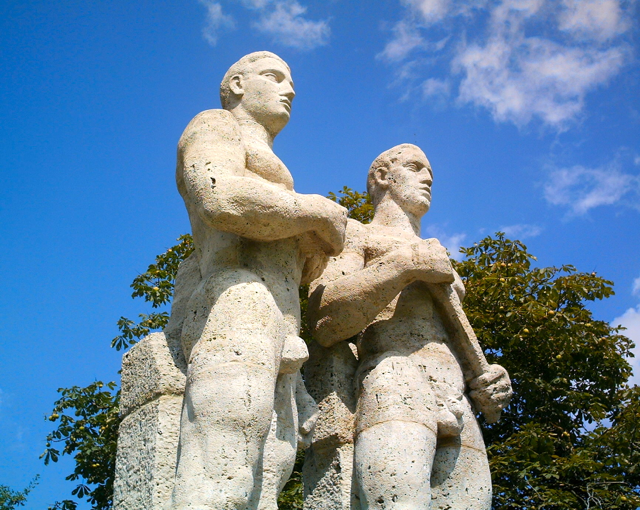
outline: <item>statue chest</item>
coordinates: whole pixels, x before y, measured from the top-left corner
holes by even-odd
[[[280,185],[289,190],[293,190],[293,179],[289,171],[282,161],[276,156],[269,146],[265,144],[257,142],[245,143],[246,151],[246,167],[249,172],[271,183]]]

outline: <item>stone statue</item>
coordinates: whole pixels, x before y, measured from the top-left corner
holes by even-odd
[[[319,276],[329,258],[342,252],[347,210],[321,196],[295,194],[291,174],[272,149],[274,138],[288,123],[295,93],[289,67],[280,57],[266,51],[245,56],[229,68],[219,89],[223,110],[206,110],[195,117],[186,128],[178,145],[177,183],[189,214],[196,249],[188,264],[200,271],[175,322],[180,324],[182,352],[188,362],[175,482],[170,506],[171,510],[277,509],[276,498],[292,471],[299,434],[308,437],[314,421],[312,412],[298,425],[297,403],[306,398],[309,410],[314,408],[303,389],[299,369],[309,356],[305,343],[298,335],[300,326],[299,285]]]
[[[349,219],[344,252],[331,260],[323,276],[312,284],[308,313],[310,326],[324,356],[334,356],[340,366],[354,375],[357,404],[352,425],[355,440],[353,485],[346,464],[332,472],[327,461],[322,469],[327,469],[317,483],[339,475],[342,488],[353,486],[355,503],[332,504],[331,508],[390,509],[489,509],[491,505],[491,479],[482,435],[474,411],[482,412],[489,421],[495,421],[511,398],[511,383],[504,368],[487,363],[461,307],[465,286],[452,268],[445,248],[435,239],[420,239],[420,220],[431,204],[432,167],[423,152],[414,145],[402,144],[380,154],[370,167],[367,186],[375,207],[374,219],[368,226]],[[318,427],[324,430],[330,422],[348,423],[348,409],[354,409],[346,399],[339,417],[323,416],[323,401]],[[329,508],[306,485],[310,509]],[[326,389],[320,398],[336,400],[335,394],[346,394],[344,380],[340,380],[332,398]],[[320,431],[310,457],[323,448],[321,441],[331,436]],[[343,341],[357,336],[357,354],[351,354]],[[311,357],[311,368],[325,362]],[[338,410],[334,401],[325,408]],[[358,366],[350,366],[349,354]],[[339,379],[332,368],[330,377]],[[317,467],[323,461],[314,459]]]

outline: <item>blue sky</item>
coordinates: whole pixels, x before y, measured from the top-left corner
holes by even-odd
[[[134,317],[148,308],[130,298],[129,282],[190,227],[174,181],[176,142],[190,119],[202,110],[219,107],[218,85],[226,69],[245,53],[265,49],[278,53],[290,64],[297,91],[291,122],[276,140],[275,151],[292,171],[297,192],[325,194],[346,185],[362,191],[369,163],[382,151],[404,141],[421,146],[431,161],[435,173],[433,208],[423,221],[423,235],[440,239],[452,252],[500,229],[525,242],[543,266],[569,264],[615,281],[616,296],[592,307],[598,318],[628,326],[628,335],[640,342],[640,67],[638,63],[638,3],[634,0],[328,0],[185,0],[167,3],[136,0],[106,2],[5,0],[0,6],[0,146],[2,150],[0,198],[3,291],[0,295],[1,345],[0,376],[0,483],[21,489],[38,472],[42,479],[27,508],[42,508],[69,495],[73,484],[62,480],[72,469],[70,462],[45,468],[38,458],[51,425],[42,418],[50,411],[58,388],[117,378],[121,354],[109,348],[119,316]]]

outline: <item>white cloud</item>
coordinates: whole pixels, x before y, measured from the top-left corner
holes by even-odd
[[[259,18],[253,23],[253,27],[272,37],[273,41],[283,45],[303,50],[310,49],[326,44],[330,35],[330,28],[327,20],[313,21],[302,16],[308,9],[295,0],[240,0],[240,4],[247,9],[254,12]],[[221,32],[235,28],[235,21],[233,17],[224,13],[221,3],[213,0],[198,0],[207,10],[206,25],[203,31],[203,37],[214,47]]]
[[[640,385],[640,305],[636,308],[630,308],[621,316],[614,319],[611,323],[612,326],[616,326],[620,325],[628,329],[622,333],[635,342],[635,347],[633,351],[635,357],[630,359],[629,360],[633,368],[633,374],[629,382],[631,384]]]
[[[271,1],[272,0],[241,0],[241,3],[246,7],[250,9],[262,9],[266,7]]]
[[[450,85],[449,81],[445,80],[441,80],[433,78],[429,78],[422,84],[422,88],[423,96],[426,97],[434,96],[439,97],[444,97],[450,95]]]
[[[636,156],[634,159],[634,163],[636,166],[640,166],[640,156]]]
[[[411,51],[423,45],[424,41],[420,35],[416,26],[411,23],[401,21],[393,27],[394,38],[388,42],[384,49],[377,57],[392,62],[398,62],[406,58]]]
[[[463,259],[463,254],[459,252],[460,247],[467,236],[465,233],[458,233],[449,235],[445,233],[443,229],[434,225],[430,225],[426,230],[426,234],[430,237],[434,237],[438,239],[441,244],[447,249],[452,259],[459,261]]]
[[[591,209],[599,206],[619,203],[627,195],[635,195],[630,204],[637,208],[640,195],[640,176],[635,176],[621,172],[616,162],[607,166],[593,169],[580,166],[552,170],[544,187],[544,197],[550,204],[568,206],[574,215],[584,215]]]
[[[630,23],[624,16],[618,0],[563,0],[564,11],[559,16],[559,28],[564,31],[570,32],[585,38],[594,38],[600,41],[605,41],[621,34],[628,30]]]
[[[206,19],[206,25],[203,31],[203,36],[212,46],[216,45],[218,38],[220,32],[226,29],[232,29],[236,26],[232,16],[223,13],[221,4],[211,0],[199,0],[202,5],[204,5],[207,10]]]
[[[402,0],[402,3],[421,16],[425,22],[431,24],[442,20],[449,12],[451,5],[451,0]]]
[[[271,36],[281,44],[303,50],[310,49],[326,44],[330,34],[330,28],[327,21],[314,21],[306,19],[302,15],[308,10],[296,0],[276,2],[273,10],[264,13],[258,22],[254,24],[257,29]]]
[[[640,296],[640,277],[639,277],[634,280],[632,288],[632,294],[635,295]]]
[[[453,61],[453,71],[463,75],[460,87],[459,102],[487,108],[497,121],[509,121],[519,125],[527,124],[536,116],[546,123],[561,129],[581,112],[587,92],[604,83],[619,71],[625,60],[625,50],[621,47],[602,49],[598,47],[571,47],[545,38],[525,36],[525,20],[536,17],[543,1],[531,1],[520,10],[495,9],[492,19],[493,34],[485,44],[462,45],[460,51]]]
[[[527,238],[535,237],[541,234],[543,228],[537,225],[525,224],[514,224],[516,225],[506,226],[500,227],[500,231],[504,232],[507,236],[515,238],[521,240]]]
[[[458,104],[486,108],[497,122],[512,122],[520,127],[536,119],[561,131],[580,115],[584,108],[586,94],[604,85],[621,70],[630,55],[629,46],[620,37],[630,28],[630,9],[624,10],[620,0],[469,0],[452,2],[448,0],[400,0],[405,7],[405,17],[398,22],[389,41],[380,56],[401,68],[411,59],[419,60],[424,51],[432,61],[446,62],[451,73],[448,77],[429,76],[442,82],[456,79],[459,86],[456,96]],[[442,37],[443,30],[454,40],[445,48],[435,48],[429,37]]]

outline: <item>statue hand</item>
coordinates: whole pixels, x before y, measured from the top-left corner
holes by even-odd
[[[485,418],[489,423],[493,423],[497,422],[503,409],[508,405],[512,395],[512,388],[510,379],[506,370],[501,365],[492,364],[488,371],[470,381],[469,386],[471,390],[469,395],[478,411],[484,414]]]
[[[301,422],[299,426],[298,437],[298,449],[305,449],[312,445],[311,444],[313,436],[313,432],[319,416],[319,411],[316,405],[312,413],[306,416],[302,415],[304,416],[300,416]],[[304,421],[301,420],[304,417]]]
[[[430,283],[445,283],[449,284],[454,282],[454,272],[448,255],[446,250],[436,238],[430,238],[411,245],[412,266],[418,274],[416,279]]]
[[[327,255],[333,256],[340,254],[344,246],[346,226],[347,222],[347,210],[338,204],[326,198],[319,195],[306,195],[305,199],[307,202],[306,206],[313,211],[313,215],[317,219],[311,229],[318,237],[321,245],[320,247]]]
[[[296,389],[296,403],[298,414],[298,449],[305,449],[310,446],[313,438],[313,432],[319,417],[319,408],[315,401],[307,391],[300,373],[298,370]]]

